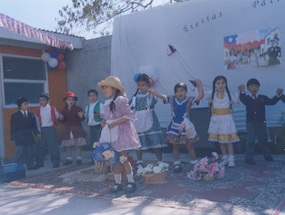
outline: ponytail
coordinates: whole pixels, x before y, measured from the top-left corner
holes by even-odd
[[[112,113],[115,111],[116,107],[115,106],[115,102],[114,102],[119,95],[121,95],[121,94],[120,90],[116,89],[114,98],[110,104],[110,109]]]

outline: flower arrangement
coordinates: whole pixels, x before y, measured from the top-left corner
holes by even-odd
[[[169,164],[162,162],[161,163],[157,165],[149,164],[144,168],[143,167],[139,167],[137,171],[137,175],[154,174],[158,174],[168,170]]]
[[[210,178],[212,179],[216,176],[219,178],[223,178],[225,174],[225,168],[224,166],[220,167],[217,161],[218,159],[218,155],[216,152],[212,152],[213,157],[211,158],[206,157],[202,159],[196,164],[194,165],[194,169],[187,173],[187,177],[190,179],[195,180],[201,180],[203,177],[205,181],[206,180],[208,180],[204,178]]]
[[[92,147],[96,149],[92,152],[92,157],[94,161],[100,162],[109,161],[110,166],[111,165],[115,165],[114,164],[119,161],[119,153],[113,150],[112,149],[110,144],[106,142],[102,143],[96,142],[92,145],[94,146]]]

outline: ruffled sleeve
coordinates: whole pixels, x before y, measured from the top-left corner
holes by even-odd
[[[128,119],[135,122],[136,118],[133,112],[130,108],[128,103],[128,99],[125,97],[121,96],[117,98],[115,104],[116,102],[116,112],[121,115],[117,117],[119,117]]]

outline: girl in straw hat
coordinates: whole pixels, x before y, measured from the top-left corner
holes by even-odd
[[[114,150],[120,153],[120,161],[116,163],[113,167],[115,181],[115,185],[110,189],[110,193],[115,193],[119,192],[123,190],[121,183],[121,167],[123,166],[126,172],[128,183],[124,193],[133,193],[136,189],[136,185],[134,181],[132,169],[131,165],[127,158],[128,150],[137,149],[141,147],[141,145],[135,128],[132,123],[136,118],[134,114],[130,108],[129,109],[128,100],[125,96],[125,90],[121,85],[121,81],[116,76],[110,76],[98,83],[98,87],[105,95],[109,99],[105,101],[105,118],[102,122],[102,127],[107,126],[110,130],[110,144]]]

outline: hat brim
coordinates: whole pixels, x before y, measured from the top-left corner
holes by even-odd
[[[78,97],[74,96],[68,96],[64,98],[63,99],[64,102],[68,97],[73,97],[75,100],[76,102],[78,99]]]
[[[122,94],[125,94],[125,89],[122,87],[114,83],[107,82],[103,80],[102,81],[98,83],[98,87],[101,91],[103,90],[103,86],[107,86],[112,87],[119,90]]]

